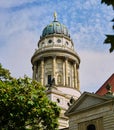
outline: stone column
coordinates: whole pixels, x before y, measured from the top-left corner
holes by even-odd
[[[53,63],[52,67],[53,71],[53,76],[52,74],[53,77],[51,78],[55,78],[55,85],[56,83],[56,74],[55,76],[56,68],[56,56],[53,56]]]
[[[39,64],[37,64],[37,81],[39,81],[39,74],[38,67],[39,69]]]
[[[80,85],[79,76],[78,67],[77,69],[77,89],[80,90]]]
[[[63,62],[63,84],[65,87],[65,78],[66,80],[65,75],[65,62]]]
[[[33,80],[36,80],[36,73],[37,67],[35,63],[33,66]]]
[[[65,85],[68,86],[68,59],[69,58],[65,57]]]
[[[77,70],[76,61],[74,64],[74,88],[77,88]]]
[[[43,86],[44,82],[44,58],[42,58],[41,61],[41,83]]]
[[[34,64],[32,67],[32,72],[33,70],[32,74],[32,78],[34,81]]]

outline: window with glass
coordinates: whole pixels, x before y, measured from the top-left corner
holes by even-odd
[[[66,40],[66,44],[68,47],[69,44]]]
[[[51,38],[48,42],[48,43],[52,43],[52,42]]]
[[[51,75],[48,75],[48,84],[51,84]]]
[[[59,43],[61,43],[61,40],[59,39],[56,41]]]
[[[91,124],[87,126],[87,130],[96,130],[96,129],[95,125]]]

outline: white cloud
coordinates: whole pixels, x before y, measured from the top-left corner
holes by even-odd
[[[88,51],[80,51],[79,53],[81,58],[80,71],[80,75],[81,87],[82,91],[89,91],[94,92],[100,87],[101,87],[106,80],[114,73],[114,57],[113,57],[114,55],[106,52]]]
[[[0,53],[1,56],[0,59],[3,63],[4,66],[10,70],[11,70],[12,75],[17,77],[18,77],[22,76],[21,77],[25,74],[28,74],[26,75],[31,76],[32,73],[31,68],[32,68],[30,60],[32,55],[34,51],[34,49],[33,49],[36,45],[35,37],[37,37],[37,33],[36,35],[35,32],[30,31],[32,32],[25,30],[27,31],[20,32],[20,34],[15,35],[15,37],[10,38],[9,43],[7,46],[8,47],[3,47],[1,52]]]
[[[23,4],[35,2],[33,1],[37,1],[35,0],[0,0],[0,7],[5,8],[14,7],[15,6],[19,6]]]
[[[59,1],[39,0],[37,5],[33,5],[28,7],[19,9],[15,11],[11,10],[9,12],[9,8],[17,6],[21,6],[23,4],[29,4],[37,0],[9,0],[10,1],[4,0],[0,0],[0,7],[7,9],[0,11],[0,61],[3,65],[3,66],[7,68],[11,71],[12,75],[17,77],[22,76],[26,74],[31,77],[32,75],[32,66],[30,60],[34,52],[35,48],[37,48],[37,42],[39,39],[42,32],[43,28],[53,20],[53,12],[56,11],[58,12],[58,20],[62,23],[66,25],[71,33],[71,38],[73,38],[76,47],[79,54],[81,58],[80,73],[80,82],[82,91],[86,90],[93,91],[100,87],[105,80],[113,73],[113,69],[114,63],[112,57],[113,54],[109,54],[108,50],[109,46],[103,45],[104,35],[105,32],[110,32],[111,28],[110,20],[111,20],[113,12],[110,8],[102,5],[99,7],[98,0],[90,0],[86,1],[82,0],[78,1],[73,0],[68,2],[64,0]],[[42,2],[42,4],[39,3]]]

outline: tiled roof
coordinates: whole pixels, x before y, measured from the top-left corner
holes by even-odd
[[[114,72],[105,83],[96,91],[96,95],[97,94],[102,96],[107,93],[107,89],[106,88],[107,84],[111,85],[112,87],[112,92],[114,92]]]

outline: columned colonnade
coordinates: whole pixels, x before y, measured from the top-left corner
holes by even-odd
[[[76,61],[71,62],[74,64],[72,64],[73,66],[73,73],[74,77],[72,78],[75,79],[70,81],[75,83],[72,83],[75,85],[73,86],[68,86],[68,64],[69,60],[68,57],[62,57],[64,58],[63,61],[64,66],[63,69],[63,76],[66,76],[62,78],[64,79],[63,80],[62,83],[63,81],[63,86],[66,86],[75,88],[79,90],[80,88],[79,79],[78,68],[78,64],[77,66]],[[45,62],[44,58],[41,58],[38,63],[39,64],[35,63],[34,62],[33,69],[33,79],[41,82],[42,85],[46,85],[44,82],[44,78],[45,72],[44,70]],[[56,62],[57,56],[52,56],[52,78],[53,78],[57,79],[56,70],[56,64],[57,64]],[[40,79],[39,81],[38,72],[38,67],[40,67]],[[55,85],[57,84],[56,81],[58,80],[55,80]]]

